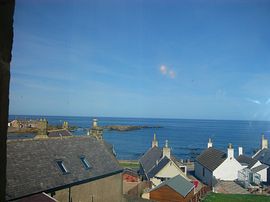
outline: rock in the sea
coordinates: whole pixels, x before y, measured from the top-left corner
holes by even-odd
[[[161,126],[138,126],[122,125],[111,125],[107,126],[103,126],[103,129],[111,130],[120,131],[129,131],[142,129],[147,128],[161,128]]]

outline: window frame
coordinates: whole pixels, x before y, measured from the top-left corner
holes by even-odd
[[[81,162],[82,163],[84,168],[86,169],[84,170],[88,170],[92,168],[91,164],[89,162],[84,155],[83,155],[79,157]]]
[[[70,173],[66,166],[65,165],[63,160],[62,159],[59,159],[55,160],[55,162],[58,168],[61,172],[63,175],[68,174]]]

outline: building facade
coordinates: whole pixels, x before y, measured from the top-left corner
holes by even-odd
[[[217,180],[232,181],[236,180],[238,177],[238,171],[243,169],[244,167],[235,159],[234,154],[234,150],[231,144],[230,143],[227,149],[227,154],[214,148],[212,142],[208,141],[211,143],[209,144],[208,142],[208,148],[201,153],[196,159],[195,164],[195,176],[199,178],[202,182],[210,186],[214,186]]]
[[[7,141],[7,179],[6,200],[11,201],[24,198],[33,195],[44,192],[59,201],[90,201],[88,202],[98,201],[102,202],[113,201],[118,202],[122,200],[122,169],[119,164],[114,155],[109,151],[104,143],[91,136],[77,137],[71,136],[61,138],[57,137],[39,139],[13,140]]]
[[[152,186],[154,187],[158,185],[162,182],[175,176],[180,175],[186,178],[187,170],[186,166],[176,160],[176,158],[171,154],[171,150],[169,146],[167,141],[162,149],[158,147],[158,142],[156,138],[156,135],[154,133],[154,137],[152,142],[152,146],[139,160],[140,168],[139,173],[141,177],[143,180],[147,180],[152,182]]]

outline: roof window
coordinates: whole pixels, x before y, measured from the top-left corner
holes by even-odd
[[[80,159],[86,170],[90,169],[91,167],[91,165],[90,164],[84,156],[81,156]]]
[[[63,174],[67,174],[68,172],[68,171],[64,164],[62,160],[57,160],[56,162],[59,168]]]

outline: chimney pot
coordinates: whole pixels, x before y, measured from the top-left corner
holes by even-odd
[[[239,157],[241,155],[243,155],[243,147],[239,147],[238,149],[238,153]]]
[[[227,151],[227,158],[231,159],[230,160],[234,158],[234,151],[233,147],[231,143],[229,143]]]
[[[209,148],[213,146],[213,144],[211,139],[210,137],[207,145],[208,149]]]

